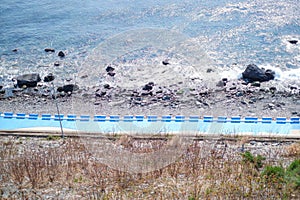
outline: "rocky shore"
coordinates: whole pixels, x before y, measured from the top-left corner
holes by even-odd
[[[215,87],[209,87],[205,84],[199,83],[193,86],[186,87],[186,83],[180,82],[176,84],[166,85],[160,85],[154,82],[145,82],[144,86],[133,89],[123,88],[119,86],[113,86],[106,84],[89,87],[76,83],[72,80],[67,80],[66,84],[57,86],[53,84],[56,76],[50,73],[42,78],[39,74],[24,74],[14,78],[12,84],[8,87],[0,86],[0,97],[1,111],[32,113],[49,113],[53,114],[58,113],[56,103],[61,113],[68,114],[87,114],[92,115],[96,114],[113,115],[144,114],[142,115],[192,115],[235,116],[239,115],[243,117],[248,116],[258,116],[283,117],[300,116],[300,83],[292,84],[288,83],[284,83],[274,80],[275,72],[271,70],[260,69],[255,64],[249,64],[242,74],[242,78],[233,80],[224,78],[212,84]],[[112,77],[116,74],[113,67],[109,66],[106,69],[107,75]],[[211,69],[203,73],[213,73]],[[82,80],[87,77],[81,77]]]

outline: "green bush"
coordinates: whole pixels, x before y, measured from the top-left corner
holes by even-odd
[[[273,182],[284,182],[285,175],[285,171],[283,167],[277,166],[266,166],[262,172],[262,174],[261,174],[267,181],[271,182],[275,181]]]
[[[263,166],[263,160],[265,160],[265,158],[260,155],[254,156],[251,152],[247,151],[246,152],[242,154],[243,160],[243,162],[248,163],[252,163],[257,170]]]
[[[298,160],[294,160],[287,169],[286,173],[287,175],[287,180],[292,184],[298,189],[300,189],[300,159],[296,159]]]

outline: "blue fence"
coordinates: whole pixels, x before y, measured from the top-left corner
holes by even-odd
[[[159,133],[192,133],[196,134],[200,133],[219,134],[230,134],[249,133],[256,135],[261,133],[268,134],[293,135],[296,137],[300,137],[300,117],[294,117],[289,118],[279,117],[277,118],[265,117],[260,118],[256,117],[248,117],[242,118],[239,116],[234,116],[230,117],[222,116],[215,117],[211,116],[184,116],[180,115],[176,116],[157,116],[153,115],[149,116],[135,115],[129,115],[123,116],[113,115],[109,116],[101,115],[90,116],[86,115],[81,115],[77,116],[72,114],[64,115],[58,115],[44,114],[40,115],[36,114],[32,114],[5,112],[0,114],[0,131],[27,130],[41,128],[60,128],[60,121],[64,129],[69,130],[85,132],[102,133]]]

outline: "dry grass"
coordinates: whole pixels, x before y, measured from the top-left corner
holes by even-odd
[[[291,156],[300,157],[300,142],[296,142],[298,143],[294,143],[286,147],[286,156]]]
[[[186,149],[178,160],[165,168],[146,173],[131,174],[126,172],[115,170],[97,161],[80,142],[80,140],[70,139],[49,141],[42,139],[7,138],[0,141],[0,156],[1,160],[0,167],[0,199],[7,199],[190,199],[298,199],[300,190],[287,183],[278,181],[266,182],[261,175],[262,168],[257,168],[254,163],[248,162],[243,159],[239,150],[240,144],[231,142],[219,142],[210,147],[211,143],[203,141],[195,141]],[[263,165],[288,165],[291,161],[299,156],[299,142],[285,148],[270,145],[266,148],[255,148],[243,140],[244,147],[255,155],[259,153],[267,159],[263,161]],[[135,141],[127,137],[123,137],[114,143],[138,153],[143,152],[142,143],[149,143],[149,141]],[[158,148],[168,141],[155,141],[153,145]],[[144,150],[149,152],[149,146]]]

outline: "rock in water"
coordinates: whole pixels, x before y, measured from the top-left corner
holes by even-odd
[[[247,80],[248,82],[252,82],[257,81],[262,82],[271,80],[275,78],[275,72],[268,69],[266,72],[265,70],[260,68],[254,64],[250,64],[250,66],[249,64],[243,73],[242,72],[243,79]]]
[[[290,40],[288,41],[292,44],[297,44],[298,42],[298,40]]]
[[[65,57],[65,53],[62,51],[61,50],[58,54],[59,57]]]
[[[269,69],[267,71],[266,69],[265,75],[270,79],[268,80],[273,80],[275,77],[275,72]]]
[[[107,73],[112,72],[115,70],[115,69],[109,65],[109,66],[106,67],[106,72],[109,72]]]
[[[49,48],[47,48],[46,47],[45,52],[55,52],[55,49]]]
[[[31,87],[36,87],[38,82],[42,81],[41,80],[40,75],[36,73],[32,73],[34,74],[26,74],[16,77],[17,82],[17,86],[20,88],[24,87],[22,86]]]
[[[51,73],[48,74],[48,75],[44,77],[44,82],[50,82],[54,80],[55,78],[53,74]]]
[[[56,61],[55,63],[54,61],[54,66],[60,66],[60,62]]]
[[[163,65],[169,65],[170,64],[168,59],[164,60],[162,62]]]

